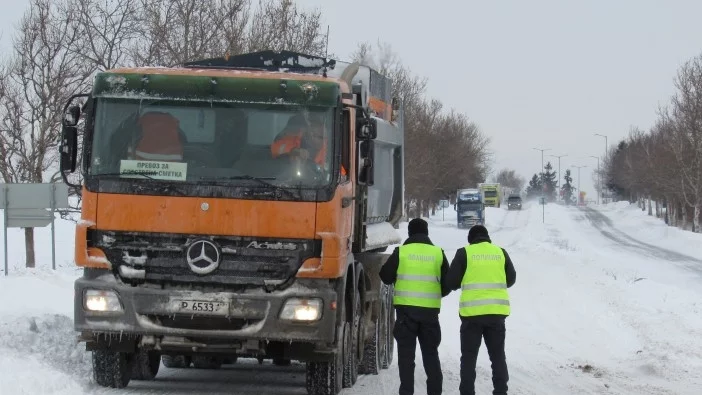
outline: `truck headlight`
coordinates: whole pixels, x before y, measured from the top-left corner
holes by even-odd
[[[118,296],[114,291],[104,290],[86,290],[84,296],[84,308],[89,311],[96,312],[121,312],[123,309]]]
[[[307,322],[317,321],[321,318],[322,300],[320,299],[311,299],[291,298],[286,301],[285,304],[280,313],[280,319],[285,320]]]

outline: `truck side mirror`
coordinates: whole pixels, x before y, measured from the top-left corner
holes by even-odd
[[[62,128],[62,135],[60,147],[60,170],[63,172],[73,173],[75,171],[77,162],[77,153],[78,149],[77,144],[78,138],[77,133],[78,135],[77,127],[64,124]]]
[[[374,169],[373,165],[374,151],[374,142],[371,140],[364,140],[359,143],[358,174],[357,181],[359,185],[365,185],[370,186],[374,185]]]
[[[64,114],[63,125],[70,126],[77,126],[81,113],[80,106],[75,105],[68,108],[67,112]]]
[[[357,139],[361,140],[374,139],[377,137],[377,120],[373,118],[363,118],[357,120],[357,126],[356,135]]]

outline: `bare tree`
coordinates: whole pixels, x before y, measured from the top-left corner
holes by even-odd
[[[517,174],[515,170],[509,169],[502,169],[495,177],[496,182],[513,189],[517,191],[521,191],[525,184],[525,179]]]
[[[66,48],[80,54],[84,61],[98,70],[105,70],[124,65],[127,60],[127,48],[138,37],[141,9],[138,0],[69,0],[66,7],[76,14],[77,28],[81,30],[78,44]]]
[[[253,14],[248,41],[248,47],[250,51],[257,51],[269,49],[274,50],[287,50],[307,53],[313,55],[325,56],[326,50],[326,35],[322,32],[321,17],[321,11],[317,10],[307,12],[300,10],[292,0],[260,0],[258,9]]]
[[[194,60],[225,55],[227,44],[232,45],[233,36],[227,37],[224,33],[234,35],[240,31],[240,23],[246,19],[248,0],[141,0],[138,12],[141,16],[138,20],[138,31],[140,38],[131,45],[130,53],[132,63],[139,65],[173,66]]]
[[[687,62],[681,67],[675,80],[676,94],[672,100],[672,109],[675,125],[670,136],[670,144],[678,164],[678,168],[682,176],[681,191],[686,204],[693,208],[693,231],[702,232],[700,228],[700,218],[702,214],[702,54]]]
[[[79,55],[67,48],[77,45],[80,34],[74,14],[65,7],[65,3],[57,3],[50,0],[32,0],[29,9],[22,19],[14,44],[12,56],[4,78],[5,92],[0,103],[0,172],[5,182],[38,182],[55,181],[59,175],[56,170],[60,123],[63,106],[70,95],[81,90],[90,72],[80,60]],[[26,266],[35,267],[33,228],[25,228]]]

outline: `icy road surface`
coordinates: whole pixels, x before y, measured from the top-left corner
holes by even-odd
[[[547,204],[545,225],[540,205],[529,206],[523,211],[488,209],[487,224],[494,242],[508,249],[517,269],[517,283],[510,291],[513,315],[508,319],[507,352],[510,375],[510,394],[642,394],[698,394],[702,385],[702,262],[701,235],[670,228],[627,204],[619,204],[581,209]],[[73,249],[71,224],[60,223],[57,256],[62,267],[56,274],[46,270],[21,271],[21,232],[11,230],[10,241],[14,272],[0,279],[0,394],[245,394],[268,395],[305,394],[303,364],[282,368],[245,359],[216,371],[166,369],[163,365],[155,382],[132,382],[126,390],[106,390],[92,384],[89,354],[75,344],[72,323],[73,280],[78,272],[69,266]],[[444,299],[441,316],[443,336],[440,352],[444,374],[444,394],[458,395],[460,357],[458,332],[460,320],[457,315],[458,293],[454,292]],[[456,230],[454,210],[448,209],[443,222],[441,211],[430,220],[430,237],[446,250],[449,260],[465,243],[467,230]],[[344,395],[397,394],[398,371],[395,364],[377,376],[361,376],[355,388],[342,391]],[[486,394],[491,392],[489,361],[483,348],[479,360],[477,391]],[[415,385],[417,394],[426,393],[421,358],[418,352]],[[50,267],[50,249],[36,253],[45,267]],[[38,231],[37,246],[48,245],[48,232]]]

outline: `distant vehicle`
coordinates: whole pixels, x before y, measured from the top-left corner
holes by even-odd
[[[501,185],[498,183],[479,183],[478,188],[482,195],[482,199],[485,206],[499,208],[501,203]]]
[[[464,228],[469,228],[477,224],[483,225],[485,220],[485,211],[481,191],[477,189],[462,189],[457,191],[457,199],[455,209],[457,212],[457,226],[459,229]]]
[[[508,210],[516,209],[517,210],[521,210],[522,208],[522,200],[520,196],[518,195],[511,195],[510,197],[509,195],[507,202],[508,206]]]

